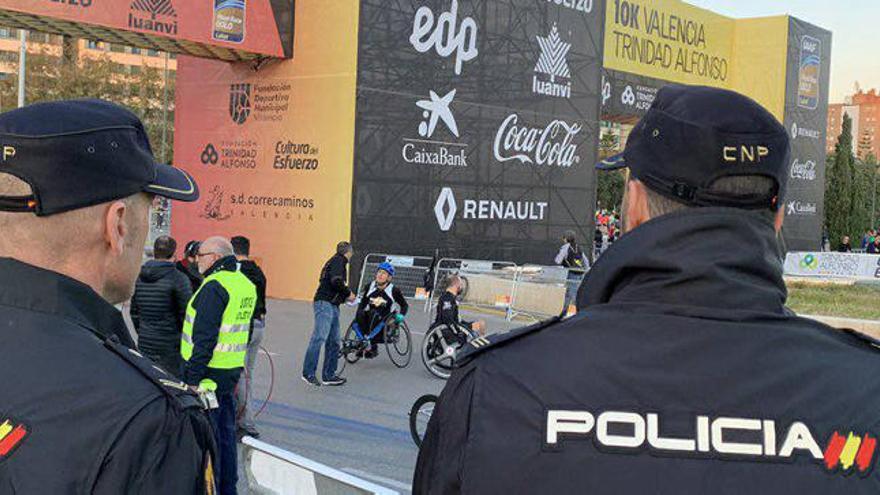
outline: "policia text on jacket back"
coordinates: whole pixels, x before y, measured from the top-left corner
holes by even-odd
[[[33,105],[0,116],[0,369],[0,494],[187,494],[214,493],[213,444],[209,424],[197,397],[173,376],[136,352],[121,315],[112,305],[130,298],[148,230],[149,205],[154,194],[187,201],[196,200],[199,192],[191,178],[183,172],[154,162],[143,126],[133,114],[117,106],[95,99]]]
[[[465,348],[431,418],[416,469],[413,492],[419,494],[697,494],[771,494],[880,494],[877,444],[880,429],[880,359],[877,343],[855,332],[843,332],[794,315],[785,308],[786,293],[776,235],[782,221],[781,206],[786,195],[790,147],[785,129],[757,103],[732,92],[699,87],[670,86],[661,90],[650,111],[633,130],[623,154],[600,164],[600,168],[629,167],[623,209],[626,234],[596,262],[580,288],[577,315],[492,337]]]

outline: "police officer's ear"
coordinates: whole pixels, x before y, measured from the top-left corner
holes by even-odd
[[[651,219],[648,203],[648,196],[646,186],[638,180],[631,177],[626,184],[622,210],[623,210],[624,226],[625,233],[631,231]]]
[[[103,221],[104,239],[112,253],[119,256],[136,245],[143,232],[148,224],[150,197],[145,194],[139,194],[127,198],[111,202],[105,206]]]

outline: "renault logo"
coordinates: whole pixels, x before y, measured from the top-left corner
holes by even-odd
[[[450,230],[457,211],[457,206],[452,188],[444,187],[441,191],[434,208],[434,211],[441,230],[445,232]]]

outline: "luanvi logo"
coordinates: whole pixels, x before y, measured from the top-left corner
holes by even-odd
[[[570,43],[565,42],[560,38],[556,24],[554,23],[548,37],[536,36],[541,52],[535,68],[533,79],[532,91],[537,94],[570,99],[572,86],[570,70],[568,66],[566,57],[571,47]]]
[[[128,17],[128,26],[135,29],[154,32],[159,34],[174,35],[178,34],[177,14],[173,6],[172,0],[134,0],[130,6],[130,11]]]
[[[476,220],[527,221],[541,221],[546,218],[548,206],[547,202],[520,200],[513,201],[500,199],[470,198],[462,200],[460,209],[453,190],[449,187],[444,187],[441,191],[435,204],[434,210],[440,229],[445,232],[450,230],[457,215],[460,211],[462,220]]]
[[[452,0],[450,10],[442,13],[435,18],[433,10],[427,6],[420,7],[415,14],[412,31],[409,41],[418,52],[424,53],[434,48],[437,54],[444,58],[455,55],[455,66],[454,71],[457,76],[461,74],[463,64],[476,58],[478,54],[477,41],[477,25],[472,17],[464,17],[460,25],[458,23],[458,0]]]
[[[730,461],[779,460],[792,460],[798,457],[805,457],[828,471],[846,474],[857,472],[863,476],[868,475],[875,463],[877,440],[876,435],[851,431],[847,435],[835,430],[828,440],[824,450],[820,447],[813,429],[805,422],[797,421],[784,425],[773,419],[761,419],[696,415],[691,434],[680,437],[661,436],[662,426],[667,419],[658,414],[627,411],[604,411],[596,413],[579,410],[547,410],[544,446],[554,451],[569,447],[565,441],[591,437],[596,447],[606,447],[605,452],[634,454],[646,448],[659,454],[697,460],[722,458]],[[581,445],[580,441],[570,445]]]

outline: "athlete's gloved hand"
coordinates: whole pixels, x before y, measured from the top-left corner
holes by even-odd
[[[398,324],[402,323],[405,319],[405,315],[399,313],[395,315],[395,319]]]

